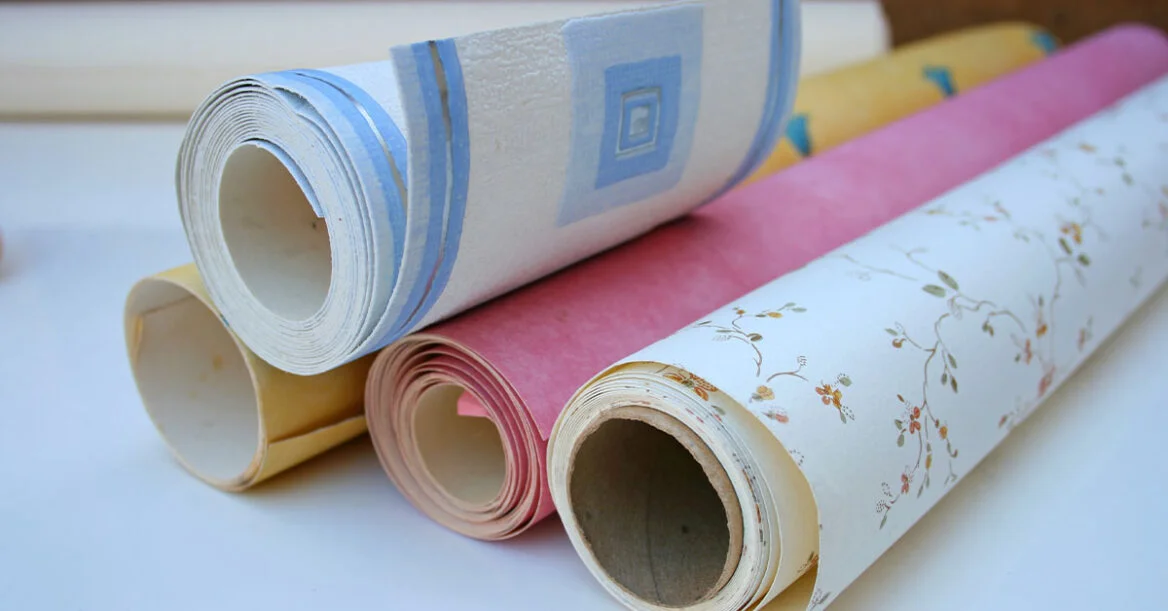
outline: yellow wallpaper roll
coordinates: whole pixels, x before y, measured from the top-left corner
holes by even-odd
[[[193,474],[215,487],[238,492],[366,432],[363,405],[364,384],[372,357],[365,358],[320,375],[303,377],[277,370],[257,357],[229,330],[209,298],[193,263],[143,279],[132,288],[126,303],[125,330],[131,368],[147,412],[181,464]]]
[[[1023,23],[1003,23],[958,31],[901,47],[881,58],[805,79],[800,83],[793,113],[788,122],[785,134],[773,153],[747,182],[753,182],[791,165],[804,158],[823,151],[940,102],[958,93],[1042,59],[1057,47],[1057,41],[1043,29]]]

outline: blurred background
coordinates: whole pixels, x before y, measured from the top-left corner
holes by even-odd
[[[1164,29],[1168,28],[1168,2],[1161,0],[883,0],[884,10],[891,24],[894,44],[898,45],[935,35],[944,31],[1005,20],[1023,20],[1045,27],[1065,43],[1069,44],[1118,23],[1139,21]]]
[[[177,1],[0,2],[0,119],[184,119],[215,85],[240,74],[298,67],[319,67],[385,59],[389,45],[650,3],[642,0],[502,1],[395,0]],[[1168,0],[819,0],[804,0],[804,77],[879,56],[893,47],[970,26],[1005,21],[1025,21],[1047,28],[1065,45],[1120,22],[1140,21],[1168,29]]]

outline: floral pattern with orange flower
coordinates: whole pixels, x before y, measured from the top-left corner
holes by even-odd
[[[763,378],[762,370],[764,363],[763,353],[758,346],[764,339],[762,333],[746,325],[748,319],[780,320],[790,313],[800,314],[808,311],[794,302],[790,302],[781,307],[750,314],[745,308],[735,306],[730,309],[734,316],[729,324],[720,324],[711,319],[702,321],[692,326],[696,329],[707,329],[713,331],[715,341],[736,341],[751,347],[757,376],[763,384],[759,384],[751,395],[750,403],[767,403],[775,400],[776,394],[771,385],[776,379],[787,377],[795,378],[805,383],[810,382],[803,372],[808,364],[806,356],[796,357],[794,368],[775,372]],[[836,409],[841,421],[845,423],[855,418],[854,414],[844,402],[842,389],[851,385],[851,379],[845,374],[840,373],[833,382],[824,382],[816,389],[823,403]],[[769,408],[758,412],[762,417],[781,423],[789,422],[789,414],[783,410]],[[675,380],[684,383],[679,375]]]
[[[909,333],[904,324],[898,323],[884,330],[893,338],[892,347],[898,350],[915,350],[923,356],[919,401],[910,402],[902,395],[896,396],[904,407],[903,415],[894,421],[897,431],[896,445],[903,448],[914,438],[915,458],[904,468],[911,480],[919,483],[916,496],[920,497],[931,484],[930,472],[936,461],[933,441],[943,442],[948,472],[944,480],[945,486],[957,480],[952,461],[958,457],[958,450],[953,447],[948,428],[934,413],[929,394],[936,382],[943,389],[959,393],[958,359],[945,340],[944,330],[950,321],[959,321],[970,315],[979,316],[982,331],[994,338],[999,319],[1008,321],[1009,326],[1025,333],[1026,325],[1013,311],[992,301],[973,297],[966,293],[957,278],[943,270],[930,266],[921,258],[925,250],[900,250],[912,269],[906,272],[862,266],[865,270],[915,283],[923,293],[943,301],[944,305],[931,327],[932,335],[927,341]],[[876,503],[883,527],[892,509],[909,491],[904,489],[899,495],[886,485],[885,496]],[[994,202],[994,218],[1012,222],[1011,214],[998,202]],[[952,215],[962,219],[961,224],[977,227],[971,215]],[[950,215],[944,208],[937,208],[935,214]],[[939,432],[944,425],[944,436]]]
[[[816,388],[817,395],[819,394],[824,405],[834,405],[837,409],[841,407],[842,392],[838,388],[834,388],[828,383]]]
[[[693,390],[695,394],[704,400],[709,401],[709,392],[718,392],[717,388],[705,380],[700,377],[688,372],[668,372],[663,376],[678,383],[687,388]]]
[[[833,382],[822,382],[814,389],[821,403],[826,406],[832,407],[837,410],[841,422],[846,423],[850,420],[854,420],[855,416],[851,409],[844,403],[843,388],[850,386],[852,382],[846,374],[839,374]]]
[[[769,410],[763,413],[764,417],[765,417],[780,423],[785,424],[789,422],[789,417],[785,412],[777,410]]]
[[[1040,379],[1038,389],[1038,397],[1041,398],[1046,395],[1046,394],[1053,384],[1056,371],[1056,367],[1052,365],[1044,372],[1044,376]]]
[[[1074,244],[1081,245],[1083,241],[1083,230],[1081,224],[1074,222],[1069,222],[1064,224],[1063,224],[1060,230],[1062,234],[1072,240]]]
[[[751,400],[754,401],[772,401],[775,397],[773,390],[764,385],[760,385],[753,394]]]
[[[751,318],[760,319],[780,319],[784,317],[784,313],[805,313],[806,309],[793,302],[789,302],[780,308],[767,310],[750,315],[745,309],[736,306],[732,308],[735,318],[727,325],[716,324],[713,320],[705,320],[695,324],[693,328],[703,328],[714,331],[714,341],[736,342],[741,343],[750,348],[756,369],[756,375],[761,377],[763,362],[763,354],[757,345],[765,339],[762,333],[744,327],[745,319]]]

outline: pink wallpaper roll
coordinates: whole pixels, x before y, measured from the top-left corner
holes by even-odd
[[[738,191],[647,236],[403,340],[381,352],[372,369],[366,391],[369,426],[382,464],[403,493],[421,510],[449,528],[484,540],[514,536],[553,512],[546,476],[546,439],[558,414],[571,395],[601,369],[735,298],[802,265],[974,177],[1108,105],[1168,71],[1168,41],[1158,30],[1124,25],[1072,46],[1044,61]]]

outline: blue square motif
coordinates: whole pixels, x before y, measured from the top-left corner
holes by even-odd
[[[622,116],[619,132],[620,136],[617,151],[617,155],[629,155],[651,150],[656,143],[659,124],[658,120],[661,101],[660,88],[655,87],[626,94],[622,97]]]
[[[573,119],[567,173],[557,222],[562,226],[668,192],[680,183],[690,154],[701,95],[702,35],[702,5],[670,5],[650,10],[576,19],[565,24],[563,31],[572,77]]]
[[[606,89],[604,134],[600,142],[599,165],[595,188],[600,189],[619,182],[663,169],[669,161],[678,124],[678,109],[681,90],[681,56],[674,55],[609,67],[605,72]]]

